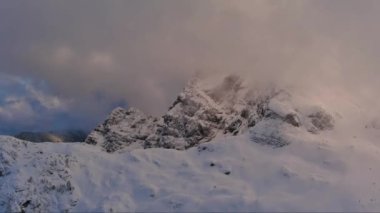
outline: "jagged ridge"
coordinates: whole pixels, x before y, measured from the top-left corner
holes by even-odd
[[[257,93],[247,88],[239,77],[232,75],[226,77],[222,83],[210,89],[205,89],[198,79],[192,80],[174,102],[166,114],[159,118],[148,116],[139,110],[134,108],[126,109],[118,108],[113,111],[105,122],[97,127],[88,137],[85,142],[90,144],[102,146],[108,152],[114,152],[125,147],[134,148],[163,148],[183,150],[211,140],[219,134],[229,134],[236,135],[256,126],[261,120],[276,120],[299,128],[303,123],[310,132],[316,133],[333,127],[333,117],[320,108],[309,115],[302,115],[295,109],[281,108],[281,99],[289,99],[290,95],[283,90],[268,90]],[[274,144],[272,143],[273,135],[263,137],[259,135],[254,141],[260,143],[268,139],[268,144],[280,146],[286,145],[287,142],[279,143],[280,139]]]

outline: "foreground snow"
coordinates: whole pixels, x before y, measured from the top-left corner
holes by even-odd
[[[9,137],[0,137],[0,159],[1,163],[0,192],[0,212],[24,210],[28,212],[43,211],[113,211],[198,211],[202,212],[221,211],[380,211],[380,168],[380,149],[377,144],[369,142],[380,136],[377,129],[363,129],[363,135],[355,135],[345,132],[327,132],[315,135],[301,129],[297,129],[288,127],[285,137],[293,142],[289,145],[281,148],[277,148],[252,142],[250,132],[237,136],[219,137],[213,141],[184,151],[157,149],[122,151],[111,154],[104,152],[98,147],[85,144],[58,144],[50,143],[36,144],[22,141]]]
[[[380,211],[380,143],[380,121],[376,106],[358,100],[346,91],[324,89],[313,94],[296,94],[281,93],[262,99],[245,91],[240,99],[241,84],[234,78],[227,78],[226,82],[212,90],[201,90],[197,87],[190,87],[181,95],[167,114],[158,120],[144,115],[137,110],[116,109],[107,120],[92,132],[87,143],[32,143],[0,135],[0,212],[55,212],[60,211],[79,212],[195,212],[310,211],[337,211],[341,212]]]

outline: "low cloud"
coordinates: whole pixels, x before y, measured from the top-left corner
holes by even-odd
[[[122,104],[139,107],[148,113],[158,115],[163,113],[188,79],[196,73],[200,73],[213,79],[228,73],[240,74],[253,85],[273,85],[301,90],[318,91],[322,89],[339,90],[354,94],[369,106],[379,106],[377,98],[380,61],[380,48],[377,44],[380,33],[377,21],[380,17],[380,3],[373,1],[360,2],[356,1],[219,1],[174,1],[170,0],[154,1],[109,1],[73,2],[53,2],[40,0],[21,5],[12,1],[7,1],[0,6],[0,46],[0,72],[26,79],[33,79],[33,85],[42,83],[46,85],[41,91],[27,93],[48,109],[60,108],[92,127],[114,106]],[[39,96],[40,92],[52,97]]]

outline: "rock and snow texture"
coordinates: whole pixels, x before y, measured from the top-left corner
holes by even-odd
[[[186,150],[164,149],[160,148],[144,149],[120,150],[114,153],[107,153],[100,147],[83,143],[65,144],[47,143],[37,144],[6,137],[0,137],[1,162],[0,189],[0,212],[55,212],[59,211],[78,212],[226,212],[279,211],[285,212],[302,211],[333,211],[341,212],[380,211],[380,149],[379,144],[370,139],[380,136],[379,132],[371,131],[360,134],[345,132],[341,136],[340,131],[330,131],[313,134],[302,128],[295,128],[289,124],[281,126],[281,130],[277,130],[283,140],[292,142],[287,146],[277,148],[253,142],[251,131],[236,136],[230,135],[220,135],[210,142]],[[255,127],[254,133],[266,134],[268,130],[268,120]]]
[[[101,146],[108,152],[113,152],[127,147],[131,149],[136,148],[164,148],[181,150],[190,148],[202,143],[210,141],[218,135],[223,134],[229,134],[236,135],[241,134],[254,127],[262,122],[271,125],[280,125],[289,124],[295,127],[307,128],[311,132],[317,133],[320,131],[332,129],[334,125],[334,118],[322,109],[316,107],[308,112],[302,112],[292,104],[292,97],[287,92],[279,90],[252,91],[246,88],[243,82],[238,76],[228,76],[218,85],[208,88],[196,79],[192,80],[177,98],[167,113],[160,118],[155,118],[146,115],[138,109],[131,108],[127,110],[120,108],[115,109],[104,123],[98,126],[86,139],[86,143]],[[259,143],[266,143],[276,146],[282,146],[288,143],[269,133],[271,135],[256,135]]]
[[[368,120],[351,100],[342,95],[333,97],[335,102],[323,100],[324,96],[317,101],[302,98],[283,91],[264,91],[259,93],[246,89],[238,78],[230,76],[217,86],[206,88],[196,82],[191,82],[180,95],[168,112],[161,119],[148,116],[136,109],[115,109],[107,120],[93,131],[85,143],[32,143],[9,137],[0,137],[0,212],[218,212],[251,212],[255,211],[308,212],[359,212],[380,211],[380,153],[378,119]]]
[[[10,137],[0,137],[0,212],[54,212],[58,209],[61,211],[69,210],[76,205],[77,197],[73,192],[74,188],[71,182],[72,177],[71,170],[77,163],[75,155],[65,154],[50,150],[49,147],[54,145],[52,142],[45,145],[36,145],[35,143],[23,141]],[[59,150],[59,146],[54,148]]]

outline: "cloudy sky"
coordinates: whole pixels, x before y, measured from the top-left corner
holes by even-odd
[[[33,131],[72,128],[90,129],[103,119],[116,106],[136,106],[153,115],[162,114],[188,79],[198,72],[210,77],[226,73],[239,73],[253,84],[272,83],[285,87],[314,88],[339,86],[361,97],[379,100],[380,60],[380,1],[321,0],[317,1],[290,1],[194,0],[188,1],[166,0],[107,1],[101,0],[67,1],[18,1],[6,0],[0,2],[0,134],[22,131]]]

